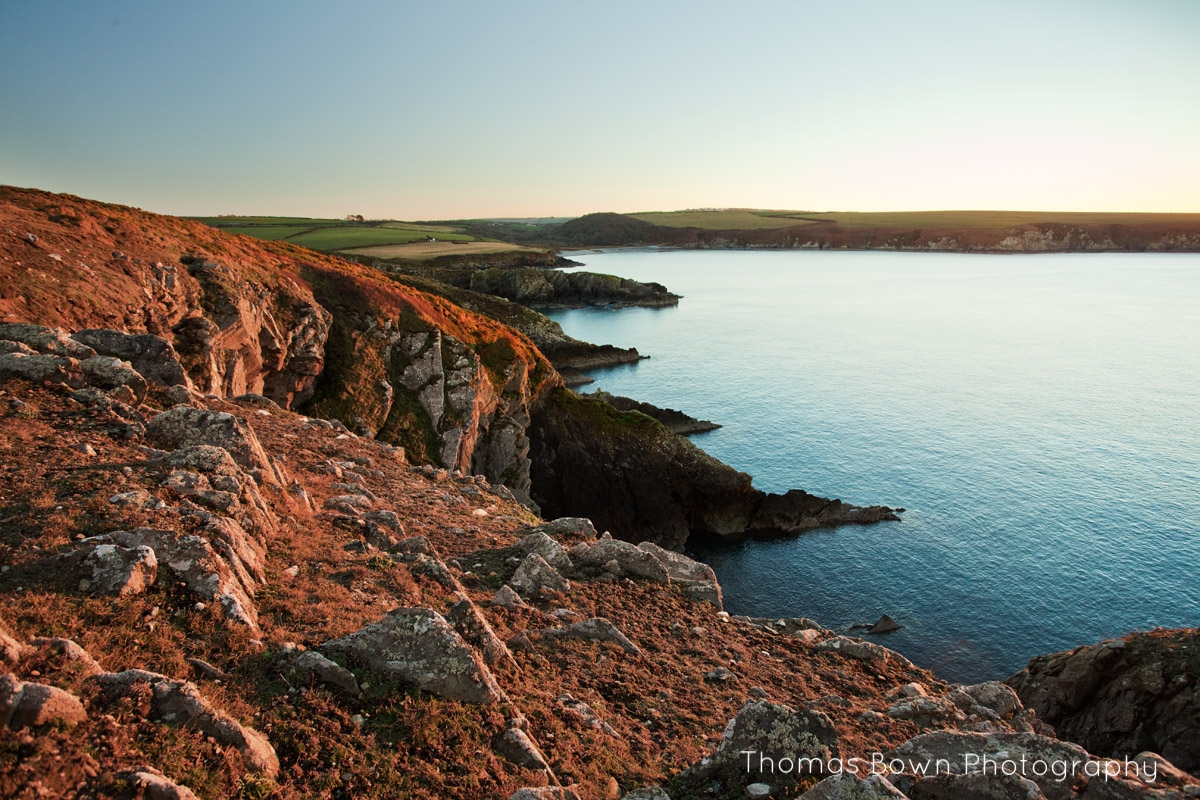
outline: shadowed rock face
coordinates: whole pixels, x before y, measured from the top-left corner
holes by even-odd
[[[1077,742],[1096,754],[1123,758],[1147,749],[1161,754],[1180,768],[1194,773],[1200,771],[1200,742],[1195,733],[1200,714],[1200,641],[1195,628],[1134,634],[1122,640],[1109,641],[1033,659],[1027,667],[1007,680],[1027,707],[1032,708],[1065,739]]]
[[[641,413],[621,412],[599,398],[558,389],[536,409],[531,427],[533,496],[548,516],[585,516],[622,539],[633,541],[647,540],[668,548],[679,548],[693,531],[723,536],[768,532],[791,533],[845,523],[867,523],[898,519],[891,509],[882,506],[862,508],[792,490],[784,495],[769,495],[754,488],[750,476],[732,469]]]

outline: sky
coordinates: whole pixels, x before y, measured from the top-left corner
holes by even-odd
[[[1177,0],[994,2],[669,1],[439,2],[0,0],[0,183],[41,188],[178,215],[223,213],[415,219],[577,215],[589,212],[746,207],[821,211],[963,209],[1200,212],[1200,2]]]

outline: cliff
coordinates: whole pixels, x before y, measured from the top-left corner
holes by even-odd
[[[267,246],[139,211],[37,192],[0,189],[0,390],[0,797],[126,798],[620,798],[864,797],[1161,798],[1196,794],[1200,784],[1151,752],[1138,754],[1138,776],[1062,741],[1002,683],[950,686],[879,644],[837,634],[808,619],[763,620],[729,616],[712,570],[674,551],[609,536],[585,518],[542,519],[518,501],[524,433],[550,465],[553,492],[572,492],[571,476],[609,486],[625,539],[639,534],[817,524],[858,511],[799,492],[767,496],[651,419],[570,394],[526,336],[435,294],[294,247]],[[967,754],[1020,761],[1020,775],[928,774],[930,758],[962,766]],[[885,775],[837,773],[843,763],[869,768],[877,754],[898,765]],[[453,466],[482,466],[510,485]],[[664,504],[659,525],[641,503]],[[1061,779],[1036,765],[1063,765]]]
[[[177,354],[186,374],[186,388],[224,398],[257,392],[285,407],[338,419],[357,432],[407,447],[412,458],[484,475],[527,498],[529,466],[525,432],[531,407],[539,393],[560,383],[555,372],[530,340],[504,325],[358,265],[293,246],[223,233],[201,224],[63,195],[0,187],[0,255],[7,267],[0,275],[0,314],[3,318],[79,329],[111,329],[156,335]]]
[[[1061,737],[1080,744],[1091,751],[1121,759],[1149,749],[1160,753],[1182,769],[1200,773],[1200,740],[1196,736],[1200,715],[1200,637],[1195,629],[1150,631],[1036,658],[1023,670],[1007,680],[1028,707],[1036,709],[1040,717],[1053,725]]]
[[[754,488],[750,477],[722,463],[643,413],[620,411],[597,396],[581,396],[565,388],[550,392],[535,412],[531,429],[533,497],[548,515],[569,513],[588,516],[620,537],[636,541],[647,538],[668,547],[680,547],[694,531],[720,536],[791,533],[840,524],[899,520],[892,509],[881,506],[862,508],[792,490],[784,495],[767,494]]]

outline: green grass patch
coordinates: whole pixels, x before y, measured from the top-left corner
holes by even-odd
[[[257,239],[271,241],[281,240],[311,230],[311,227],[285,226],[249,226],[247,227],[222,227],[221,229],[227,232],[250,236]]]
[[[328,251],[370,246],[407,244],[412,242],[425,240],[429,236],[446,241],[471,241],[475,238],[469,234],[449,233],[431,233],[427,231],[386,227],[349,226],[321,228],[297,235],[289,239],[289,242],[316,250]]]
[[[221,228],[231,228],[251,226],[301,226],[305,229],[320,226],[331,226],[346,225],[346,220],[319,218],[256,216],[232,216],[223,216],[189,217],[211,226]]]

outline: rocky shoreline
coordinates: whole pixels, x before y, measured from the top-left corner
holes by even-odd
[[[651,417],[571,392],[532,337],[558,337],[541,316],[493,296],[413,282],[280,243],[257,243],[188,222],[49,193],[0,187],[0,705],[0,795],[18,797],[221,798],[225,797],[604,798],[880,797],[1111,798],[1180,798],[1200,795],[1200,784],[1146,744],[1189,764],[1197,670],[1194,632],[1161,633],[1038,659],[1011,681],[952,687],[885,646],[837,634],[812,621],[732,618],[712,569],[676,551],[694,531],[729,537],[897,519],[887,506],[856,507],[797,491],[770,495]],[[1020,761],[1014,774],[982,775],[963,769],[967,754]],[[877,755],[900,765],[874,776],[833,767]],[[1058,739],[1043,713],[1092,749]],[[959,767],[931,775],[918,764],[941,758]],[[1062,780],[1035,766],[1064,763]],[[743,763],[745,751],[769,760]]]

